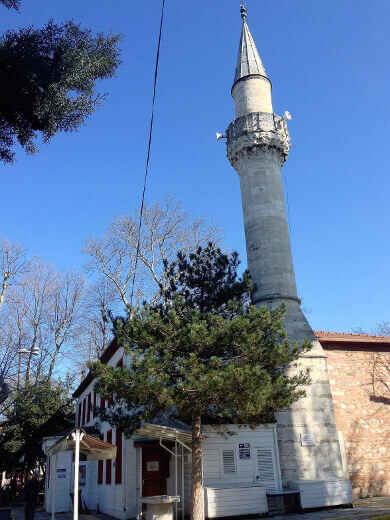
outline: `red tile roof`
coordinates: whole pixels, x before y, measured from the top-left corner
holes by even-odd
[[[322,331],[314,331],[317,338],[320,342],[345,343],[371,343],[390,344],[390,336],[384,336],[364,334],[332,332]]]

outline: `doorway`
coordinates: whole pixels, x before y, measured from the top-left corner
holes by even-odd
[[[159,446],[144,446],[142,449],[142,496],[158,496],[167,494],[167,480],[169,476],[169,453]]]

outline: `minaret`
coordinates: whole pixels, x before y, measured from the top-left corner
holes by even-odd
[[[288,157],[290,142],[286,118],[276,115],[273,111],[271,94],[272,84],[266,73],[246,21],[247,15],[246,10],[241,3],[242,30],[235,77],[232,92],[235,103],[236,117],[226,131],[228,159],[239,175],[241,191],[246,241],[248,268],[255,285],[254,304],[272,306],[284,303],[286,307],[284,325],[290,341],[301,341],[306,338],[312,341],[312,350],[300,359],[300,368],[309,367],[312,383],[306,390],[307,396],[293,405],[291,409],[277,413],[281,471],[284,483],[297,479],[321,479],[343,475],[341,454],[325,357],[324,353],[301,309],[296,287],[281,175],[281,167]],[[307,438],[314,438],[315,445],[307,446]]]

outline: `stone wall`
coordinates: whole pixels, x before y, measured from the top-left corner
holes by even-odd
[[[347,465],[355,497],[390,495],[390,344],[337,344],[324,342],[320,340],[326,353],[330,381],[334,404],[337,428],[343,434]]]

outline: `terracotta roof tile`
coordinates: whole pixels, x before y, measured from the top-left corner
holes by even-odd
[[[383,336],[366,334],[358,333],[344,333],[338,332],[318,331],[314,331],[317,338],[320,342],[332,342],[365,343],[381,343],[383,344],[390,343],[390,336]]]

